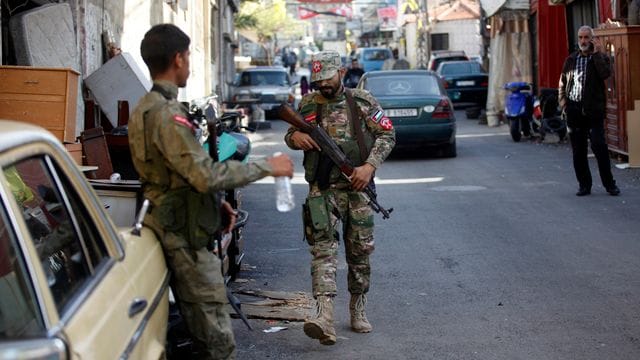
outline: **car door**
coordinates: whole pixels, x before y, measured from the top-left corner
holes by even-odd
[[[166,315],[166,268],[156,265],[149,270],[158,273],[146,279],[141,278],[142,271],[137,270],[149,262],[145,257],[135,258],[145,251],[138,248],[131,257],[124,256],[128,246],[136,247],[121,240],[90,187],[68,158],[47,150],[41,143],[23,147],[7,158],[12,162],[2,162],[3,186],[8,198],[8,216],[14,220],[13,226],[19,235],[26,263],[30,264],[30,276],[48,333],[65,341],[71,358],[97,359],[132,358],[161,358],[166,332],[166,316],[164,324],[156,318]],[[164,263],[161,252],[153,249],[159,245],[143,241],[135,245],[150,246],[150,253],[160,257],[154,264]]]

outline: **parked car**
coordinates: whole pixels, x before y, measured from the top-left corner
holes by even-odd
[[[449,96],[454,103],[472,103],[484,108],[486,105],[488,89],[488,74],[483,71],[482,67],[478,62],[470,60],[471,61],[448,61],[440,64],[437,73],[443,80],[444,87],[445,87]]]
[[[436,50],[431,53],[427,68],[432,71],[436,71],[441,63],[447,61],[456,61],[469,60],[469,58],[464,51]]]
[[[78,167],[56,138],[41,128],[29,124],[0,120],[0,359],[113,359],[120,358],[143,359],[164,359],[168,320],[169,298],[169,275],[159,241],[150,229],[143,227],[116,228],[105,210],[103,202],[98,198]]]
[[[287,68],[282,67],[258,66],[259,67],[250,68],[243,70],[233,84],[231,103],[241,104],[255,102],[264,110],[267,117],[273,117],[275,114],[275,108],[283,102],[287,102],[293,106],[295,99],[295,91],[294,86],[298,83],[292,81]]]
[[[379,70],[382,68],[384,61],[393,57],[391,50],[387,48],[362,48],[358,51],[356,56],[358,60],[360,65],[365,72]]]
[[[392,120],[396,133],[396,147],[439,147],[445,157],[453,157],[457,156],[456,141],[456,121],[452,105],[440,80],[433,72],[424,70],[388,70],[386,71],[374,71],[365,73],[358,84],[358,88],[368,90],[379,102],[388,117]]]

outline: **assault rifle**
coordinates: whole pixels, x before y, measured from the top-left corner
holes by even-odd
[[[351,176],[355,167],[352,162],[348,159],[344,153],[322,127],[318,126],[314,126],[304,121],[301,115],[296,112],[293,108],[286,104],[282,104],[277,110],[279,117],[291,125],[303,132],[308,134],[320,147],[325,155],[329,157],[347,179]],[[376,213],[381,213],[384,219],[388,219],[394,208],[384,209],[377,201],[377,196],[373,182],[372,180],[363,191],[369,199],[368,204]]]

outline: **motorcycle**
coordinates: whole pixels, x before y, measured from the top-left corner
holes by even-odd
[[[253,130],[242,125],[242,113],[238,111],[222,111],[216,94],[204,98],[193,100],[189,107],[191,120],[196,126],[196,137],[206,151],[210,153],[215,160],[220,162],[235,160],[246,163],[248,161],[251,145],[249,138],[240,131],[244,129]],[[241,197],[238,189],[224,191],[223,197],[233,208],[237,213],[236,225],[231,233],[223,236],[218,247],[222,249],[221,259],[224,263],[225,275],[232,281],[239,272],[244,255],[243,250],[244,246],[243,229],[248,219],[248,211],[240,209]],[[213,139],[217,152],[213,155],[210,148]],[[216,254],[220,249],[213,249]]]
[[[567,134],[567,123],[559,107],[557,95],[557,90],[553,89],[541,89],[539,99],[534,100],[533,118],[534,124],[536,124],[539,130],[538,130],[541,140],[544,140],[547,134],[556,134],[561,142],[564,140]]]
[[[514,142],[520,142],[522,135],[529,137],[532,135],[532,129],[537,131],[537,126],[532,123],[532,119],[534,104],[534,97],[531,91],[531,84],[524,82],[511,82],[504,84],[503,89],[510,92],[505,99],[505,114],[510,124],[510,133]]]

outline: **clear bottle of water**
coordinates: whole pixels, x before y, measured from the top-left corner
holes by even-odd
[[[290,178],[286,176],[275,177],[276,195],[276,207],[278,211],[283,212],[287,212],[292,210],[295,206],[294,198],[292,190]],[[279,152],[274,154],[275,157],[281,154]]]

